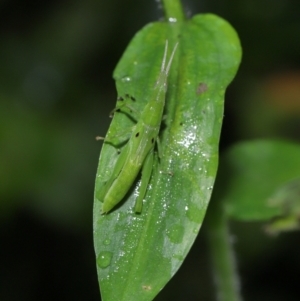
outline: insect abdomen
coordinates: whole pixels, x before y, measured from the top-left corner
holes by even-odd
[[[108,191],[105,196],[102,208],[102,213],[107,213],[124,198],[128,191],[128,187],[132,186],[141,168],[141,164],[135,164],[131,162],[129,163],[128,161],[128,164],[126,164],[115,181],[113,183]]]

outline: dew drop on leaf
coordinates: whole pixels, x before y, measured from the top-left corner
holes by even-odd
[[[132,79],[128,76],[126,76],[122,78],[121,81],[124,82],[130,82],[131,80]]]
[[[100,252],[97,258],[97,265],[102,268],[105,268],[109,266],[111,262],[112,257],[112,253],[107,251],[102,251],[104,252]]]
[[[105,246],[110,245],[111,241],[110,239],[105,239],[103,243],[105,244],[103,245],[107,245]]]

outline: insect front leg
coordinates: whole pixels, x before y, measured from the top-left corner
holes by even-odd
[[[110,115],[112,118],[112,115],[116,112],[120,112],[127,115],[129,119],[131,119],[132,122],[136,124],[138,119],[140,118],[140,112],[134,108],[133,108],[131,104],[128,104],[128,99],[125,99],[125,101],[122,97],[122,102],[119,97],[116,107],[111,111]],[[122,144],[127,141],[130,137],[134,126],[131,126],[129,130],[123,131],[122,132],[112,136],[108,135],[106,137],[98,136],[96,138],[97,141],[102,140],[115,146],[119,145],[117,144]],[[131,112],[128,112],[124,110],[121,109],[123,108],[127,108]],[[125,96],[131,100],[134,98],[126,94],[128,96]],[[136,116],[135,117],[132,113],[134,112]]]
[[[123,97],[118,97],[118,101],[116,106],[110,113],[110,117],[112,117],[113,116],[115,112],[121,111],[123,113],[127,114],[136,122],[140,117],[140,112],[134,108],[134,102],[136,101],[134,97],[129,95],[130,94],[127,94]],[[128,110],[123,110],[126,109]]]
[[[140,116],[140,112],[134,108],[131,104],[123,103],[117,106],[111,111],[109,116],[112,118],[116,111],[117,112],[121,111],[123,113],[130,115],[130,117],[136,121],[138,120]],[[129,112],[121,109],[125,108],[128,109]],[[134,113],[138,116],[132,116],[132,113]]]
[[[145,196],[146,192],[151,176],[153,168],[154,154],[153,150],[151,150],[146,157],[144,162],[143,165],[141,173],[141,182],[139,190],[139,194],[136,200],[134,210],[137,213],[141,213],[143,204],[143,200]]]
[[[97,136],[96,139],[97,141],[102,140],[105,142],[114,146],[117,148],[118,145],[122,145],[123,144],[127,141],[128,141],[131,135],[133,127],[132,126],[131,131],[126,130],[128,131],[120,133],[119,133],[116,135],[108,137],[109,136],[104,137],[100,136]]]

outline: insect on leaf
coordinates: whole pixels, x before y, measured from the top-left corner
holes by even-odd
[[[166,40],[164,54],[160,71],[154,88],[149,93],[149,100],[139,117],[138,122],[132,128],[130,137],[126,145],[122,150],[120,155],[114,167],[108,180],[96,191],[95,195],[98,200],[103,202],[102,210],[102,214],[105,214],[112,210],[126,195],[139,174],[141,172],[141,182],[138,196],[136,201],[135,210],[136,213],[141,213],[142,209],[142,203],[145,196],[148,184],[152,174],[153,166],[154,149],[159,133],[164,110],[167,87],[167,81],[170,68],[178,43],[175,44],[169,60],[167,62],[168,42]],[[127,107],[131,110],[132,103],[124,102],[117,106],[116,111]],[[103,140],[110,142],[113,138],[107,137]],[[135,98],[127,95],[129,102]]]

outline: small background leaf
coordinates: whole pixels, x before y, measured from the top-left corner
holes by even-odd
[[[225,89],[236,73],[241,57],[241,49],[237,35],[230,25],[221,18],[209,14],[199,15],[184,23],[152,23],[140,31],[131,42],[125,52],[114,73],[119,97],[128,94],[135,97],[137,110],[142,110],[148,101],[156,81],[161,64],[165,42],[167,39],[171,49],[179,40],[179,47],[175,56],[168,82],[168,91],[166,99],[166,119],[163,123],[160,134],[162,150],[161,163],[154,163],[154,171],[141,215],[137,215],[132,212],[138,184],[129,192],[128,196],[117,209],[105,216],[100,215],[101,209],[101,202],[95,198],[94,205],[94,240],[102,299],[106,301],[113,300],[152,300],[179,268],[188,252],[200,229],[212,191],[218,162],[218,145],[223,113],[223,103]],[[108,178],[117,157],[117,150],[109,144],[103,144],[97,175],[95,191]],[[115,114],[108,135],[114,135],[122,133],[134,123],[126,114]],[[166,173],[172,171],[173,177]]]
[[[281,141],[251,141],[238,144],[229,149],[222,157],[218,178],[218,183],[223,183],[224,190],[221,191],[224,197],[224,204],[226,210],[229,215],[237,219],[247,221],[261,221],[284,215],[293,213],[298,216],[300,202],[299,193],[300,161],[300,146],[294,143]]]

